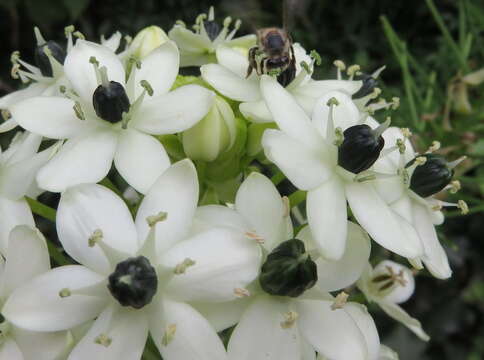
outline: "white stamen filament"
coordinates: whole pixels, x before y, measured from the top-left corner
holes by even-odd
[[[387,117],[384,123],[380,124],[376,129],[372,130],[373,133],[376,138],[379,138],[386,129],[390,126],[391,122],[391,118],[389,117]]]
[[[43,37],[41,33],[39,28],[36,25],[34,28],[34,32],[37,44],[37,46],[41,46],[45,44],[46,44],[46,40]]]
[[[328,100],[328,101],[326,105],[330,107],[328,116],[328,120],[326,132],[326,136],[328,143],[332,143],[334,139],[335,132],[334,121],[334,116],[333,112],[334,110],[334,106],[340,105],[337,99],[333,97]]]
[[[352,81],[354,77],[355,74],[360,71],[361,68],[360,65],[355,64],[350,66],[349,66],[347,70],[347,74],[349,75],[349,80]]]
[[[453,169],[457,166],[467,158],[466,156],[463,156],[453,161],[448,163],[447,165],[449,169]]]

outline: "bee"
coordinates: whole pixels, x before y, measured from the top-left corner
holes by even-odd
[[[291,37],[286,29],[287,22],[286,19],[286,3],[284,3],[284,28],[272,27],[264,28],[257,30],[257,45],[251,48],[248,55],[249,65],[246,77],[250,76],[255,68],[257,75],[268,74],[276,74],[278,82],[284,86],[288,85],[295,77],[296,73],[296,61]]]

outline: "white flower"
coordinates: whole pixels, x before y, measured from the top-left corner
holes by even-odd
[[[20,52],[14,52],[10,58],[13,64],[12,71],[12,77],[21,79],[24,84],[32,80],[34,82],[23,89],[15,91],[5,96],[0,99],[0,107],[5,122],[0,125],[0,133],[8,131],[14,128],[18,125],[16,120],[10,115],[9,108],[16,103],[29,98],[37,96],[46,96],[61,95],[60,88],[68,86],[68,81],[65,76],[64,72],[63,63],[66,56],[73,48],[73,33],[78,37],[84,37],[80,32],[74,32],[74,26],[70,26],[65,29],[67,40],[67,48],[65,51],[63,47],[55,42],[45,40],[37,27],[34,28],[37,44],[35,51],[36,55],[36,66],[30,64],[20,59]],[[101,38],[101,43],[115,51],[119,46],[121,34],[117,32],[108,39]]]
[[[45,239],[37,229],[26,225],[18,225],[10,232],[8,247],[2,254],[6,260],[0,255],[0,281],[2,285],[0,291],[0,308],[7,301],[12,292],[23,285],[36,276],[47,272],[50,268],[50,260]],[[49,332],[34,332],[19,328],[7,321],[3,321],[0,325],[0,359],[11,360],[60,360],[64,355],[71,342],[69,334],[65,331]],[[28,253],[28,261],[24,258]]]
[[[368,301],[377,303],[383,311],[391,317],[405,325],[421,339],[425,341],[429,341],[429,336],[423,331],[420,323],[417,319],[413,318],[398,305],[408,300],[414,292],[415,288],[415,281],[411,270],[404,266],[389,260],[385,260],[380,263],[373,269],[369,263],[357,284],[358,288],[364,293]]]
[[[421,243],[410,225],[397,220],[393,212],[367,180],[374,177],[373,172],[359,169],[352,171],[345,170],[364,165],[369,166],[379,155],[379,149],[366,153],[352,144],[346,149],[350,156],[345,159],[349,162],[343,166],[340,161],[346,153],[341,152],[337,144],[343,145],[343,131],[362,124],[365,119],[347,94],[333,90],[317,100],[311,120],[287,90],[283,89],[272,77],[264,76],[261,82],[261,93],[280,130],[265,130],[262,141],[266,156],[276,165],[297,188],[308,191],[306,205],[308,220],[316,245],[326,259],[340,259],[344,252],[347,235],[347,200],[355,218],[376,242],[390,250],[407,257],[418,257],[423,252]],[[383,124],[378,128],[368,130],[374,141],[388,124]]]
[[[14,136],[8,149],[0,153],[0,252],[5,253],[8,246],[8,237],[10,232],[16,225],[25,224],[34,226],[34,222],[31,211],[24,197],[26,195],[36,197],[39,193],[34,180],[38,170],[54,155],[58,148],[57,144],[39,153],[37,153],[42,137],[38,135],[27,132],[19,132]]]
[[[315,350],[333,359],[376,359],[379,343],[378,335],[373,321],[363,306],[354,303],[340,304],[340,308],[335,308],[335,299],[328,293],[312,289],[297,297],[281,296],[272,296],[262,290],[258,284],[253,284],[247,289],[240,289],[239,294],[242,299],[235,302],[225,304],[216,310],[215,305],[202,307],[201,311],[206,314],[219,330],[234,324],[240,320],[231,337],[228,347],[228,356],[230,360],[269,359],[288,360],[315,357]],[[265,253],[269,253],[284,242],[293,238],[293,234],[287,201],[281,198],[274,185],[263,175],[253,172],[242,184],[237,193],[234,208],[215,205],[204,206],[197,209],[195,228],[202,229],[206,226],[224,226],[238,231],[246,237],[247,241],[261,244]],[[341,263],[330,263],[318,258],[318,253],[312,250],[311,237],[307,227],[295,237],[307,243],[306,249],[318,266],[319,287],[326,291],[339,289],[348,286],[358,279],[368,260],[370,241],[358,225],[352,224],[348,242],[351,246]]]
[[[398,360],[399,358],[398,354],[390,348],[382,344],[381,343],[380,348],[378,360]]]
[[[14,292],[4,307],[4,316],[13,323],[24,328],[40,331],[52,331],[68,329],[97,317],[91,328],[70,354],[69,359],[140,359],[149,332],[165,360],[225,360],[225,352],[222,342],[208,322],[188,302],[194,301],[217,302],[229,301],[236,298],[234,289],[245,286],[256,277],[261,254],[257,245],[246,241],[242,235],[228,229],[214,228],[192,235],[188,234],[198,199],[198,185],[195,167],[189,160],[183,160],[168,168],[155,183],[140,205],[134,223],[124,202],[111,191],[99,185],[87,184],[76,186],[62,194],[57,214],[57,230],[62,244],[67,253],[82,265],[63,266],[37,277]]]
[[[211,106],[214,94],[207,89],[194,85],[188,85],[169,91],[178,73],[179,53],[172,41],[164,43],[139,63],[140,67],[132,66],[130,74],[126,74],[121,61],[109,48],[79,39],[66,58],[64,67],[66,75],[72,85],[72,89],[66,89],[65,97],[34,97],[13,105],[10,111],[21,126],[35,133],[54,139],[67,139],[66,143],[55,157],[39,171],[37,178],[40,187],[50,191],[60,192],[71,186],[83,183],[95,183],[104,178],[110,169],[113,161],[122,177],[139,192],[145,193],[159,176],[169,165],[169,158],[160,142],[148,134],[171,134],[190,128],[206,114]],[[113,97],[107,100],[108,93]]]
[[[210,63],[216,62],[215,56],[215,52],[218,46],[221,45],[248,49],[255,44],[256,39],[255,35],[248,35],[237,38],[233,38],[241,24],[240,20],[236,21],[233,30],[229,32],[229,28],[232,21],[230,17],[224,19],[222,28],[215,20],[214,13],[214,8],[210,6],[208,18],[206,14],[201,14],[196,18],[196,23],[193,27],[194,31],[189,30],[183,22],[179,21],[169,32],[169,37],[176,42],[180,50],[181,62],[181,67],[190,66],[199,66]]]
[[[421,196],[412,190],[412,177],[418,166],[426,167],[424,162],[421,166],[416,161],[412,166],[406,167],[410,161],[420,158],[423,162],[430,153],[421,155],[416,154],[407,138],[399,128],[390,128],[382,135],[385,139],[385,147],[390,150],[396,149],[375,163],[375,169],[381,173],[398,174],[398,176],[377,179],[373,184],[380,195],[390,206],[395,213],[400,222],[410,223],[415,230],[423,246],[424,252],[422,256],[410,259],[415,267],[422,268],[421,261],[425,264],[427,268],[435,277],[443,279],[449,278],[452,274],[446,253],[439,241],[434,225],[440,225],[445,219],[440,209],[444,206],[459,206],[464,212],[467,206],[462,202],[455,204],[447,203],[436,199],[426,193]],[[460,187],[458,182],[453,182],[443,188],[452,191],[457,191]],[[441,180],[437,178],[427,178],[422,180],[433,182],[438,186]],[[447,164],[448,172],[461,161],[460,160]],[[433,145],[438,148],[438,143]]]
[[[249,65],[248,55],[235,49],[224,46],[219,46],[216,52],[218,64],[209,64],[201,67],[201,73],[204,80],[226,97],[242,102],[239,106],[240,111],[249,120],[255,122],[271,122],[275,120],[264,102],[260,87],[261,77],[254,70],[248,78],[247,73]],[[293,45],[296,63],[296,76],[292,82],[286,86],[286,90],[291,93],[298,104],[305,110],[307,114],[311,114],[317,99],[333,89],[343,91],[351,95],[359,90],[362,85],[362,81],[342,80],[313,80],[308,72],[300,63],[305,62],[311,69],[313,61],[298,43],[297,43]]]

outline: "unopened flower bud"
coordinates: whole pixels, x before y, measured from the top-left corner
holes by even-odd
[[[154,25],[145,28],[138,33],[133,40],[130,45],[130,53],[136,57],[142,59],[149,55],[150,53],[168,40],[167,34],[159,27]]]
[[[315,285],[318,277],[316,264],[306,252],[304,243],[300,240],[296,239],[291,239],[282,243],[271,252],[262,266],[259,279],[262,289],[266,292],[272,295],[283,296],[297,297]]]

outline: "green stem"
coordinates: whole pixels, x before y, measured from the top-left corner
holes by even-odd
[[[122,193],[112,181],[107,177],[104,178],[104,179],[99,182],[99,184],[104,186],[108,188],[114,192],[119,196],[122,197]]]
[[[56,217],[56,210],[32,198],[26,197],[26,200],[30,207],[33,213],[55,223]],[[67,265],[71,263],[62,253],[52,241],[46,238],[49,253],[52,259],[59,265]]]
[[[444,37],[449,46],[455,54],[456,57],[465,72],[469,71],[468,65],[461,51],[448,30],[442,18],[433,1],[434,0],[426,0],[426,3],[434,18]]]
[[[297,206],[301,203],[306,200],[306,198],[307,192],[300,190],[299,190],[288,196],[288,197],[291,209],[292,208]]]
[[[280,171],[277,171],[271,178],[272,183],[277,186],[278,185],[285,179],[285,175]]]
[[[55,223],[56,217],[56,210],[36,200],[29,197],[25,197],[33,213],[42,217]]]

